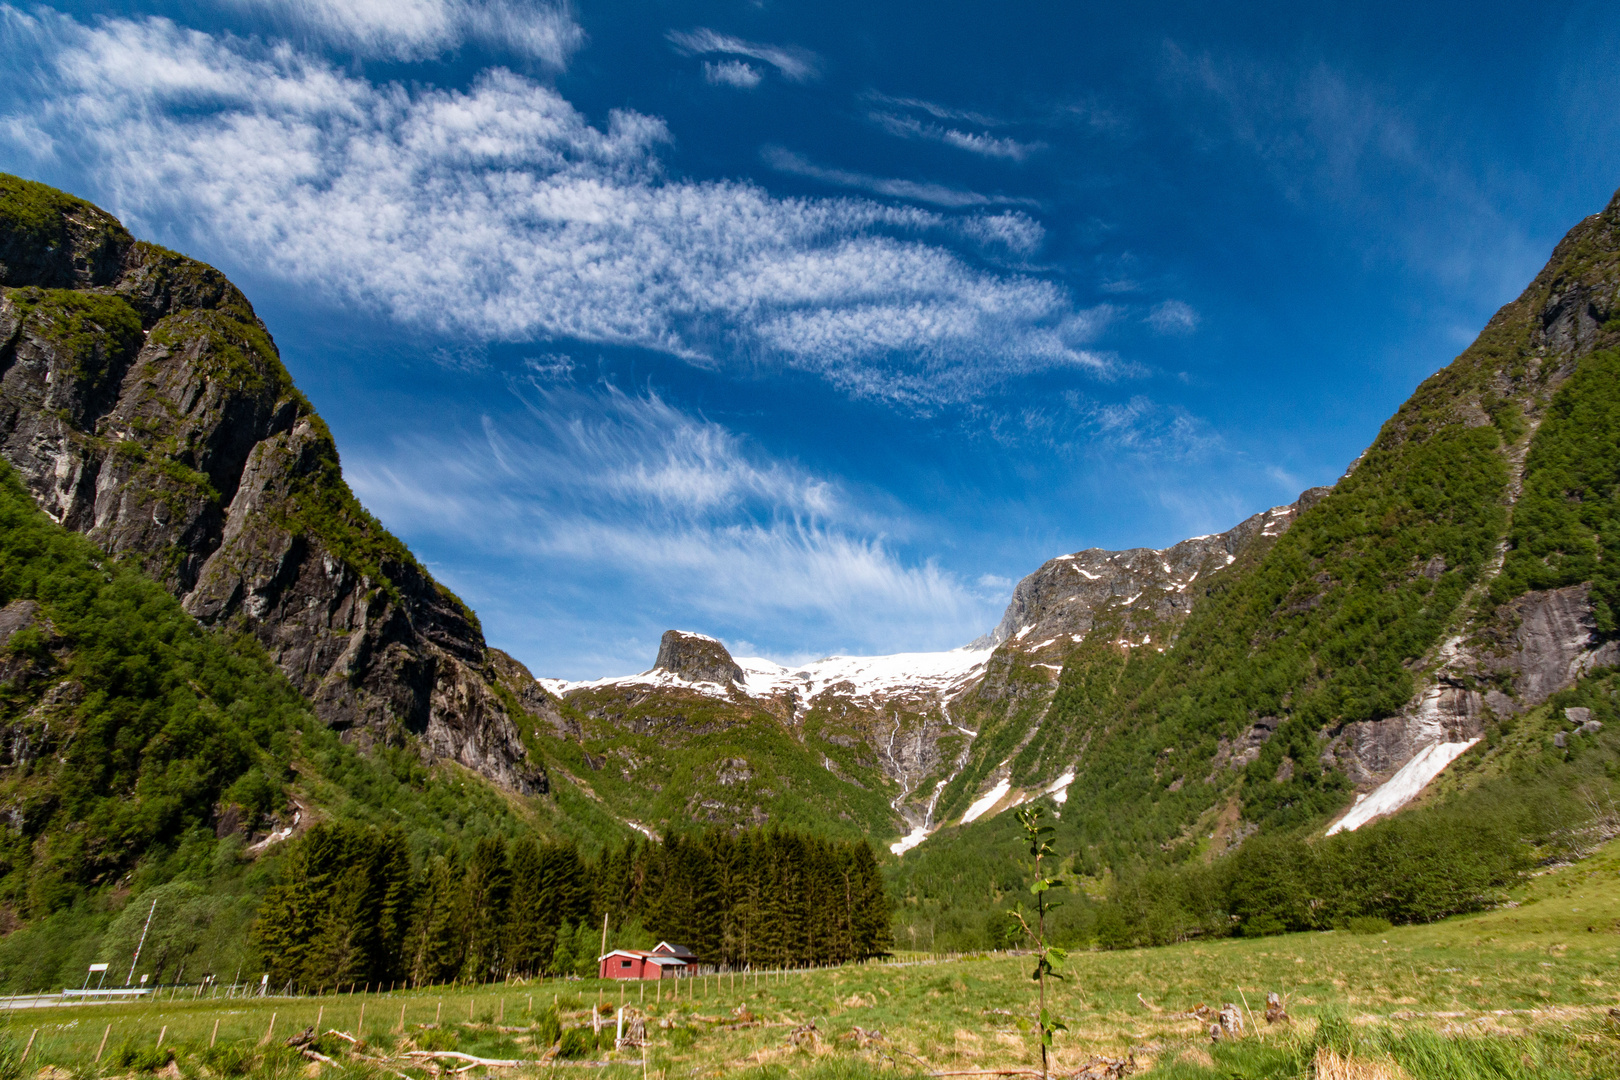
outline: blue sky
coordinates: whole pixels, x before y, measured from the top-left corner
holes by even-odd
[[[52,182],[105,205],[141,234],[220,266],[248,291],[298,382],[335,429],[349,482],[372,510],[481,613],[488,636],[545,676],[587,677],[646,668],[666,627],[707,631],[745,653],[781,658],[954,647],[993,626],[1015,580],[1053,555],[1087,547],[1159,546],[1221,528],[1338,476],[1418,382],[1446,363],[1539,268],[1560,235],[1620,187],[1620,10],[1611,4],[1193,4],[641,2],[550,4],[526,0],[234,0],[0,7],[0,169]]]

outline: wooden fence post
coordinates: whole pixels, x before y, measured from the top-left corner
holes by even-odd
[[[109,1037],[112,1025],[109,1023],[107,1026],[95,1057],[94,1062],[99,1063]]]

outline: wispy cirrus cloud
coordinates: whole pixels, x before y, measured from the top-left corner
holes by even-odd
[[[777,199],[752,183],[667,181],[659,154],[669,135],[658,118],[615,110],[604,127],[593,126],[555,90],[499,68],[487,71],[466,91],[372,83],[284,44],[266,45],[182,29],[165,20],[107,20],[91,27],[61,15],[0,6],[0,58],[23,75],[0,86],[0,142],[14,160],[73,167],[99,180],[92,194],[137,225],[220,261],[383,313],[400,323],[479,340],[575,339],[653,348],[715,366],[742,355],[812,372],[848,392],[923,408],[974,397],[1008,378],[1057,367],[1106,372],[1111,362],[1091,348],[1097,326],[1061,285],[1041,277],[973,267],[938,240],[963,235],[954,221],[924,210],[861,199]],[[1034,237],[1034,224],[1001,231]]]
[[[269,0],[230,0],[235,6],[264,13],[281,28],[306,33],[362,55],[411,60],[433,56],[467,42],[508,49],[560,69],[586,39],[566,4],[531,0]]]
[[[951,208],[998,205],[1035,205],[1034,200],[1014,197],[988,195],[969,190],[936,183],[875,176],[861,172],[818,165],[802,155],[778,146],[767,146],[761,150],[761,158],[776,171],[807,177],[847,188]]]
[[[1032,153],[1045,148],[1045,144],[1040,142],[1025,142],[1013,138],[994,136],[987,133],[972,132],[921,121],[913,117],[882,111],[874,111],[868,115],[874,123],[888,133],[897,137],[937,142],[985,157],[1022,161]]]
[[[1025,213],[1013,211],[994,214],[980,214],[960,220],[958,227],[962,232],[987,246],[1000,246],[1013,253],[1025,255],[1032,254],[1040,248],[1046,239],[1046,229]]]
[[[889,134],[901,138],[937,142],[984,157],[1022,161],[1032,154],[1046,148],[1046,143],[990,134],[987,130],[971,131],[955,125],[965,123],[983,129],[1002,127],[1008,121],[978,111],[955,109],[917,98],[891,96],[873,92],[862,95],[869,106],[868,119]]]
[[[1171,41],[1164,46],[1161,73],[1164,85],[1186,121],[1193,143],[1208,152],[1226,146],[1242,149],[1281,196],[1298,206],[1334,205],[1367,223],[1351,232],[1356,244],[1372,251],[1383,249],[1456,289],[1508,297],[1543,262],[1544,249],[1501,209],[1502,188],[1513,185],[1509,174],[1485,177],[1461,164],[1473,156],[1459,151],[1460,128],[1425,117],[1399,91],[1373,77],[1317,59],[1278,60],[1251,55],[1190,52]]]
[[[1159,303],[1152,308],[1146,318],[1149,325],[1159,333],[1169,335],[1182,335],[1192,333],[1200,325],[1201,319],[1197,311],[1183,301],[1171,299]]]
[[[780,46],[753,42],[705,28],[689,31],[669,31],[666,38],[680,51],[688,55],[698,56],[718,53],[751,58],[772,65],[784,78],[794,82],[807,82],[820,77],[822,65],[820,57],[812,51],[795,46]]]
[[[704,61],[703,66],[705,80],[714,85],[725,85],[748,90],[756,88],[763,81],[763,75],[751,65],[743,61],[735,60],[716,62]]]
[[[897,641],[946,648],[966,642],[995,619],[996,590],[964,583],[927,560],[905,560],[884,537],[905,523],[858,502],[839,482],[768,456],[723,426],[681,410],[651,393],[632,395],[610,388],[583,392],[532,385],[521,390],[528,410],[483,419],[478,429],[456,436],[401,437],[389,456],[347,460],[345,474],[367,506],[389,521],[409,521],[415,537],[436,537],[494,560],[548,567],[546,589],[583,580],[599,604],[624,595],[651,621],[644,635],[655,639],[661,622],[707,632],[769,638],[784,620],[794,626],[800,649],[892,651]],[[533,603],[504,603],[495,596],[478,604],[485,619],[511,620],[491,632],[521,641],[531,631]],[[590,677],[644,668],[651,657],[630,652],[603,669],[578,658],[540,674]],[[585,651],[599,653],[612,647],[595,642]],[[522,575],[503,578],[509,591]]]

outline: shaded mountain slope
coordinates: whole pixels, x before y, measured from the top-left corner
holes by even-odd
[[[487,647],[476,617],[360,506],[344,482],[331,434],[281,366],[273,341],[242,294],[215,269],[131,237],[115,219],[89,204],[36,183],[0,174],[0,451],[50,517],[116,554],[131,555],[206,625],[245,627],[260,641],[325,722],[359,745],[412,743],[429,759],[454,759],[520,794],[546,791],[545,770],[528,756],[521,731],[555,720],[555,705],[515,660]]]

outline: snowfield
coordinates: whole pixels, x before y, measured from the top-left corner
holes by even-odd
[[[942,652],[901,653],[882,656],[831,656],[790,668],[762,658],[737,657],[733,660],[745,673],[739,689],[753,698],[770,698],[792,691],[806,702],[830,688],[847,684],[842,690],[856,698],[885,698],[901,695],[949,695],[981,675],[993,649],[965,647]],[[731,699],[733,684],[693,681],[657,668],[638,674],[583,681],[551,679],[537,680],[550,692],[559,696],[579,690],[629,685],[684,688],[722,699]]]
[[[1342,831],[1353,831],[1375,818],[1392,813],[1412,800],[1453,761],[1480,740],[1476,738],[1462,742],[1433,744],[1418,753],[1387,781],[1371,793],[1361,797],[1346,815],[1328,829],[1326,836]]]

